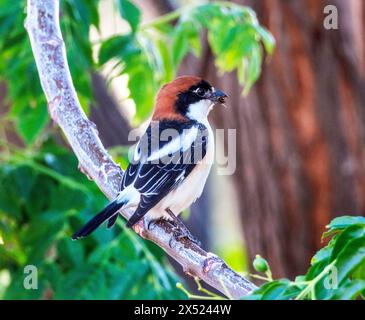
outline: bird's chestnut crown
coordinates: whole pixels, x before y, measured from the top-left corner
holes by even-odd
[[[175,119],[180,120],[193,119],[198,121],[207,116],[212,106],[217,103],[224,103],[227,96],[225,93],[212,87],[208,82],[198,77],[192,76],[181,76],[161,88],[157,96],[156,106],[153,118],[154,120],[167,119]]]

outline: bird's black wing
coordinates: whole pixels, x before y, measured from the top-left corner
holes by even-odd
[[[127,169],[123,178],[122,185],[122,189],[131,184],[141,193],[141,197],[139,205],[127,224],[130,228],[137,222],[164,197],[171,191],[175,189],[192,171],[197,163],[205,157],[208,140],[208,134],[205,126],[194,121],[190,121],[185,123],[168,122],[164,121],[155,124],[151,124],[137,146],[135,152],[134,160],[138,159],[137,163],[132,163]]]

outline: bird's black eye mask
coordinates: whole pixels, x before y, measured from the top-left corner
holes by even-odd
[[[175,104],[178,111],[179,112],[185,116],[188,111],[189,104],[190,105],[198,102],[201,100],[206,99],[206,95],[210,93],[212,89],[212,87],[207,81],[203,80],[202,80],[197,84],[193,86],[192,86],[186,91],[179,94]]]

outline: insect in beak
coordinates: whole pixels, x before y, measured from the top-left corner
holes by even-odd
[[[209,99],[213,102],[223,104],[225,103],[225,99],[227,98],[227,95],[223,92],[220,90],[216,90],[210,95]]]

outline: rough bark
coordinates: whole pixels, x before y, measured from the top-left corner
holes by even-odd
[[[82,169],[89,177],[93,179],[106,196],[113,198],[117,194],[123,172],[112,160],[101,143],[95,125],[87,119],[79,103],[72,81],[67,62],[65,47],[59,25],[59,1],[53,0],[28,0],[26,26],[30,39],[40,78],[41,84],[49,105],[49,113],[53,120],[60,126],[79,161]],[[218,257],[202,249],[187,239],[176,241],[172,240],[172,230],[170,225],[162,222],[155,225],[148,231],[143,221],[137,226],[136,231],[143,237],[152,241],[162,248],[182,266],[185,272],[198,277],[221,292],[234,298],[238,298],[247,295],[255,289],[255,285],[233,271]],[[131,215],[130,211],[125,210],[122,215],[128,219]]]

